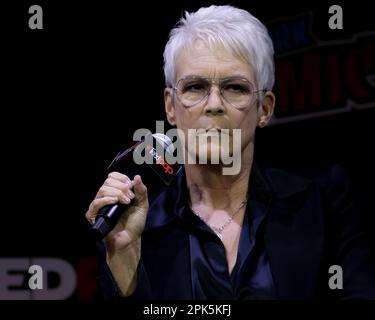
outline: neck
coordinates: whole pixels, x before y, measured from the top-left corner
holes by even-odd
[[[235,175],[223,175],[222,173],[223,165],[212,165],[206,164],[202,165],[196,164],[185,164],[185,168],[188,188],[192,207],[199,208],[204,208],[212,210],[234,210],[247,198],[248,182],[253,160],[253,145],[243,150],[241,157],[241,168],[239,173]]]

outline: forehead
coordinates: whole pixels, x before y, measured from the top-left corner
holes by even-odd
[[[176,80],[191,75],[197,75],[209,78],[223,78],[235,76],[243,77],[252,82],[255,80],[255,75],[253,67],[243,58],[219,45],[213,46],[209,46],[202,41],[198,40],[193,43],[179,54],[176,60]]]

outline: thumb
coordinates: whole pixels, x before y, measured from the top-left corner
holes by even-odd
[[[133,187],[134,193],[136,197],[136,201],[139,203],[141,203],[146,200],[147,200],[147,187],[144,185],[142,180],[140,176],[138,175],[137,174],[134,178],[133,183]]]

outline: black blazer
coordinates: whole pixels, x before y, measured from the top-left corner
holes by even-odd
[[[267,211],[264,239],[277,296],[280,299],[375,299],[375,265],[366,236],[361,226],[361,216],[345,172],[341,166],[336,165],[314,179],[309,179],[274,169],[261,170],[254,164],[251,176],[257,171],[263,176],[272,191],[272,196]],[[138,270],[138,287],[130,299],[192,299],[192,292],[190,274],[189,242],[188,238],[189,230],[177,217],[176,210],[186,204],[186,184],[183,171],[172,185],[163,191],[150,206],[145,230],[142,236],[142,255]],[[99,244],[99,261],[98,294],[100,298],[111,299],[119,297],[118,289],[105,262],[105,254],[103,246]],[[328,282],[331,275],[328,271],[331,265],[340,265],[343,270],[343,289],[329,290]]]

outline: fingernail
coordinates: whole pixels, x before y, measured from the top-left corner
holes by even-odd
[[[123,195],[121,198],[123,202],[128,203],[130,202],[130,199],[126,196]]]
[[[133,199],[135,196],[135,194],[131,191],[130,190],[127,194],[127,196],[131,199]]]

